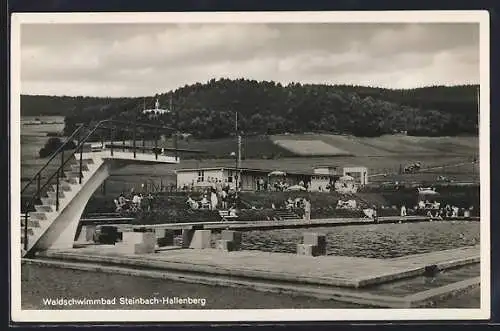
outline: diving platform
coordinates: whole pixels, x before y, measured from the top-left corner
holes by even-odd
[[[91,128],[80,126],[52,156],[21,192],[21,196],[27,191],[30,186],[36,190],[26,205],[21,221],[21,231],[22,257],[37,251],[53,248],[73,248],[73,240],[83,212],[91,196],[109,176],[112,171],[131,164],[176,164],[180,162],[177,152],[172,156],[157,147],[158,137],[155,138],[155,148],[147,148],[140,146],[136,138],[136,130],[143,125],[146,129],[155,128],[159,134],[163,128],[147,124],[127,123],[117,121],[108,120],[99,122],[96,126]],[[94,134],[98,132],[103,137],[102,129],[113,138],[116,130],[126,130],[126,125],[132,127],[134,139],[131,146],[126,144],[124,139],[121,144],[110,138],[111,144],[104,144],[103,140],[97,143],[89,141]],[[79,142],[70,154],[67,151],[75,140]],[[53,170],[55,165],[49,166],[50,162],[55,163],[57,170]],[[49,174],[41,174],[45,170]]]

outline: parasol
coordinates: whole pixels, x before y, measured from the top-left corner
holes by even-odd
[[[306,188],[302,186],[298,185],[294,185],[289,187],[288,186],[287,191],[306,191]]]
[[[268,176],[286,176],[286,173],[283,171],[275,170],[277,171],[273,171],[268,174]]]

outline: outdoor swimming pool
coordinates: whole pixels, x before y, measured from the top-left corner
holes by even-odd
[[[310,232],[325,233],[327,240],[327,255],[334,255],[376,258],[390,258],[462,247],[479,244],[479,222],[459,221],[440,221],[438,222],[406,223],[400,224],[372,224],[357,226],[334,227],[324,228],[257,231],[243,232],[242,249],[247,250],[257,250],[273,252],[296,253],[296,244],[301,242],[303,233]],[[220,235],[214,234],[213,239],[215,246],[215,240],[220,239]]]

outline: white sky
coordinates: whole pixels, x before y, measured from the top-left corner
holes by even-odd
[[[21,89],[23,94],[108,96],[148,96],[169,91],[185,85],[223,77],[290,82],[367,85],[394,88],[407,88],[434,85],[479,84],[479,23],[422,23],[418,24],[358,23],[347,23],[199,24],[109,24],[21,24]]]

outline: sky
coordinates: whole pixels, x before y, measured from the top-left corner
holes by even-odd
[[[271,80],[285,84],[292,82],[331,84],[348,84],[396,88],[410,88],[435,85],[479,84],[479,23],[327,23],[217,24],[147,24],[143,23],[87,24],[26,24],[21,25],[21,94],[121,97],[149,96],[174,90],[185,85],[221,78],[243,78],[259,80]]]

